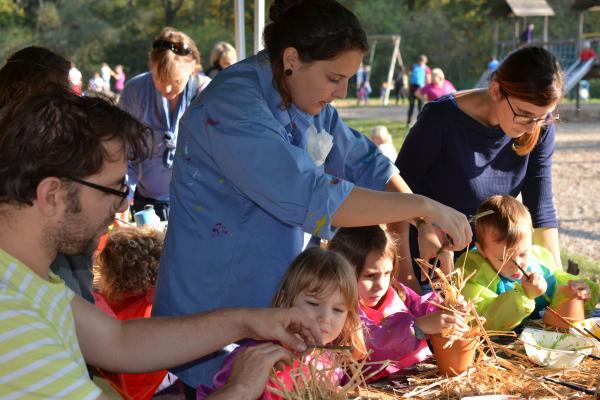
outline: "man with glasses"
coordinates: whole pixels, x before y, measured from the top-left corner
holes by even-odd
[[[57,90],[7,107],[0,116],[0,222],[4,228],[0,231],[0,391],[0,398],[105,398],[89,378],[84,363],[119,372],[146,372],[185,363],[245,337],[279,340],[300,351],[307,347],[293,332],[320,343],[319,326],[297,310],[231,309],[185,317],[120,321],[112,319],[73,293],[48,267],[57,253],[74,254],[86,253],[94,249],[115,213],[126,209],[128,189],[124,182],[128,157],[135,163],[149,154],[146,128],[125,112],[98,98],[82,98],[66,91]],[[268,343],[242,357],[223,396],[242,399],[256,397],[262,392],[272,366],[279,361],[290,361],[291,354],[279,346]]]

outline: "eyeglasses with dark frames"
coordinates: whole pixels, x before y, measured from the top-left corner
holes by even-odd
[[[521,115],[516,113],[508,97],[509,96],[505,96],[508,104],[513,114],[513,122],[520,125],[529,125],[534,123],[538,126],[547,126],[555,123],[560,120],[560,115],[557,113],[550,113],[544,117],[536,118],[532,118],[527,116]]]
[[[173,42],[165,40],[156,40],[153,44],[152,48],[155,50],[164,49],[170,50],[177,55],[183,56],[192,54],[192,49],[187,43],[179,42]]]
[[[89,187],[102,192],[120,197],[122,199],[126,199],[129,195],[130,191],[129,186],[128,187],[123,180],[122,184],[126,189],[123,191],[118,190],[94,183],[79,178],[73,177],[67,177],[66,179]]]

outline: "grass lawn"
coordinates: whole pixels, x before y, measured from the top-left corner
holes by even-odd
[[[405,122],[396,121],[384,119],[344,119],[347,125],[365,134],[370,137],[370,135],[372,128],[378,125],[382,125],[386,126],[392,136],[394,145],[397,151],[399,150],[408,132],[408,129]]]
[[[564,249],[561,249],[561,258],[563,267],[566,271],[567,265],[567,260],[571,260],[579,265],[580,271],[580,276],[590,279],[600,284],[600,260],[594,260],[587,257],[570,252]]]
[[[381,119],[346,119],[345,122],[351,127],[370,136],[371,129],[377,125],[385,125],[388,129],[393,138],[394,146],[399,150],[408,132],[408,128],[404,122]],[[567,250],[561,249],[562,264],[565,269],[567,268],[567,260],[570,259],[578,264],[580,268],[580,276],[592,279],[600,284],[600,260],[594,260],[584,256],[568,252]]]

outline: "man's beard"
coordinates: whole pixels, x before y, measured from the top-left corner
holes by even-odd
[[[87,215],[83,213],[77,190],[68,192],[67,199],[67,211],[64,220],[57,226],[49,227],[45,230],[44,237],[47,248],[66,255],[92,255],[98,245],[99,239],[101,235],[112,222],[114,217],[113,214],[99,225],[92,225],[89,220]]]

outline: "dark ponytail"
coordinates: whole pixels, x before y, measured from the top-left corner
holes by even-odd
[[[274,82],[283,99],[283,106],[287,107],[291,102],[291,98],[284,85],[283,60],[283,51],[290,46],[296,49],[302,62],[307,63],[315,61],[333,59],[344,51],[357,50],[365,53],[368,49],[367,37],[358,20],[354,14],[334,0],[275,0],[269,10],[269,16],[272,22],[265,27],[263,37],[265,47],[269,54],[273,70]]]

